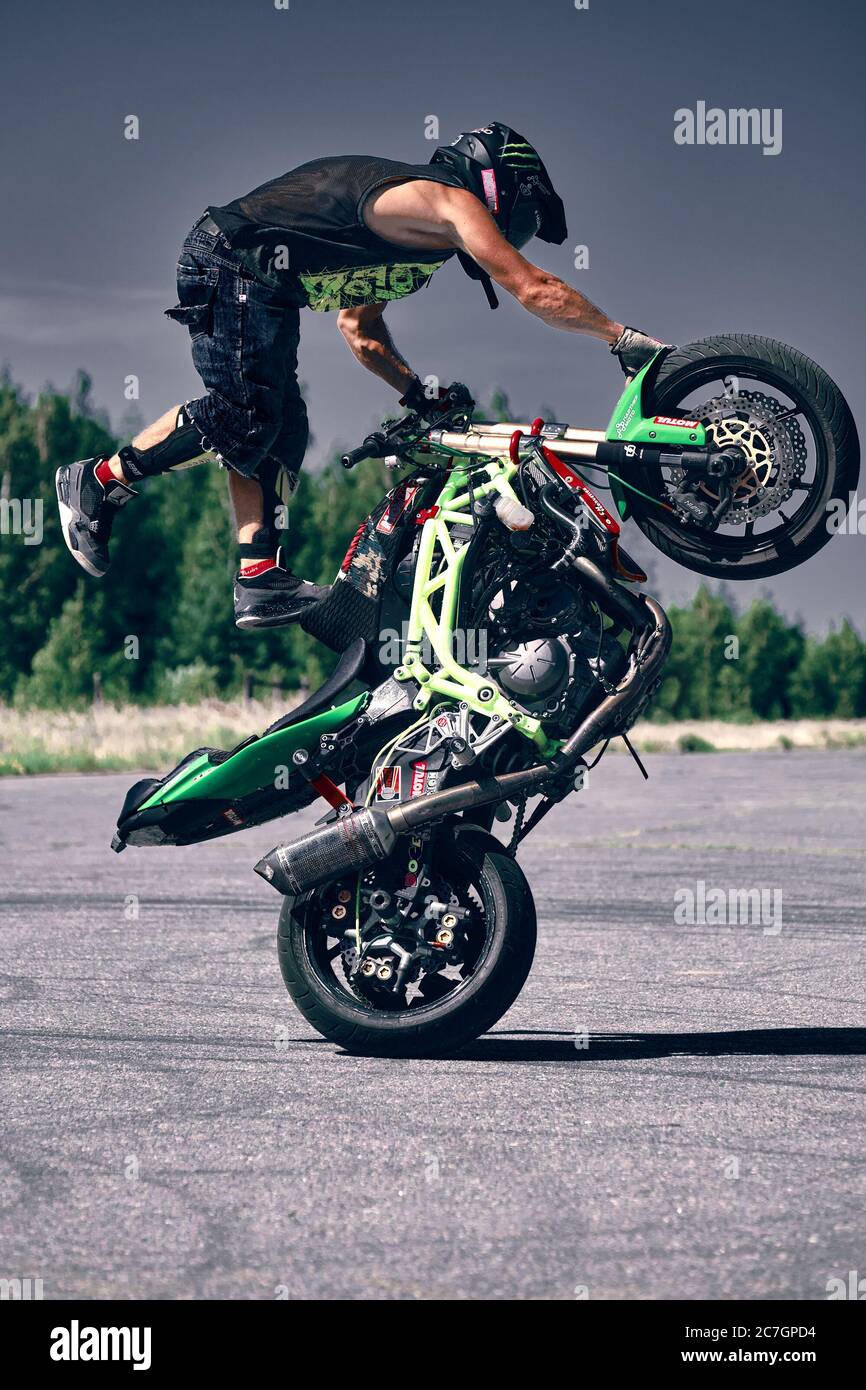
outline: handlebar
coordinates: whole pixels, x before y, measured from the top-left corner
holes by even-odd
[[[468,415],[475,404],[467,388],[459,383],[455,383],[445,392],[435,423],[418,411],[392,422],[386,422],[386,429],[369,434],[360,446],[342,455],[340,462],[345,469],[352,469],[364,459],[384,457],[391,453],[399,453],[399,444],[406,444],[412,434],[419,436],[433,428],[448,424],[458,415]]]

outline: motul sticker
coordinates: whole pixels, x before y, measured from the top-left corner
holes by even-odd
[[[376,789],[376,800],[382,802],[398,802],[401,798],[401,766],[381,767],[377,778]]]
[[[498,189],[494,170],[490,169],[482,169],[481,172],[482,183],[487,206],[490,212],[494,214],[499,211]]]
[[[381,533],[388,534],[392,533],[398,521],[411,503],[418,491],[420,485],[407,486],[401,485],[394,493],[388,505],[376,525],[376,530]]]
[[[413,764],[410,786],[410,797],[414,797],[423,795],[426,787],[428,766],[427,762],[422,760]]]
[[[699,421],[672,417],[662,416],[658,416],[654,418],[654,423],[667,426],[678,427],[693,430],[699,427]]]

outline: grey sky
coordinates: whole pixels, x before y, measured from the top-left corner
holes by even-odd
[[[19,1],[4,14],[0,62],[2,257],[0,264],[0,357],[27,388],[68,384],[78,366],[93,374],[97,401],[119,420],[126,374],[141,378],[140,410],[147,420],[198,389],[184,333],[160,314],[174,299],[174,266],[182,236],[207,203],[222,203],[305,159],[336,152],[371,152],[414,160],[430,158],[424,118],[438,116],[442,140],[491,118],[506,119],[539,146],[566,202],[571,236],[561,249],[535,242],[533,255],[621,319],[678,343],[719,331],[762,332],[799,346],[831,372],[861,420],[866,399],[863,383],[863,11],[839,0],[655,0],[592,0],[583,12],[570,0],[442,0],[434,5],[393,0],[291,0],[287,11],[266,0],[45,1],[37,6]],[[466,380],[482,398],[498,384],[525,416],[547,403],[572,423],[602,427],[620,387],[618,369],[600,344],[547,329],[509,301],[491,315],[481,291],[451,264],[424,291],[388,311],[398,344],[418,370]],[[313,466],[338,443],[356,442],[394,401],[387,389],[353,363],[337,333],[333,316],[308,313],[302,319],[301,369],[316,438],[308,462]],[[801,569],[768,585],[779,605],[821,630],[831,616],[848,611],[864,632],[864,538],[846,534]],[[702,100],[709,105],[782,108],[783,148],[774,158],[755,147],[680,146],[674,142],[674,111]],[[683,599],[699,581],[660,559],[656,571],[663,599]],[[574,271],[571,247],[589,246],[589,269]],[[140,119],[140,140],[124,140],[124,116]],[[738,585],[738,598],[747,602],[758,586]]]

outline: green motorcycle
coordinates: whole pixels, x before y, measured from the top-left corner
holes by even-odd
[[[431,1055],[456,1048],[490,1028],[514,1002],[532,966],[536,929],[532,892],[515,859],[520,844],[551,808],[584,784],[590,753],[620,736],[637,759],[627,734],[659,684],[672,633],[662,608],[637,588],[646,578],[620,546],[620,522],[629,515],[662,551],[700,573],[755,579],[797,565],[831,538],[827,509],[855,490],[859,463],[856,429],[844,399],[823,371],[794,350],[767,339],[729,336],[662,351],[628,384],[604,433],[535,420],[531,425],[476,423],[466,388],[452,388],[434,425],[415,413],[389,423],[342,459],[347,468],[375,455],[405,473],[357,530],[333,586],[302,620],[305,631],[341,655],[331,678],[290,713],[229,751],[198,748],[165,777],[135,783],[124,801],[112,847],[196,843],[275,819],[321,799],[327,809],[317,829],[266,854],[255,870],[283,896],[277,942],[284,981],[298,1008],[319,1032],[351,1051],[385,1055]],[[576,468],[606,472],[617,516],[600,502]],[[509,823],[507,843],[492,833],[495,823]]]

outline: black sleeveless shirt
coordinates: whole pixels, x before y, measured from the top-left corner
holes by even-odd
[[[316,159],[264,184],[223,207],[207,209],[249,271],[261,281],[285,289],[295,301],[320,312],[405,297],[428,283],[433,272],[455,253],[399,246],[378,236],[363,221],[362,211],[365,200],[375,191],[388,184],[420,179],[462,188],[457,176],[443,167],[410,164],[361,154]]]

